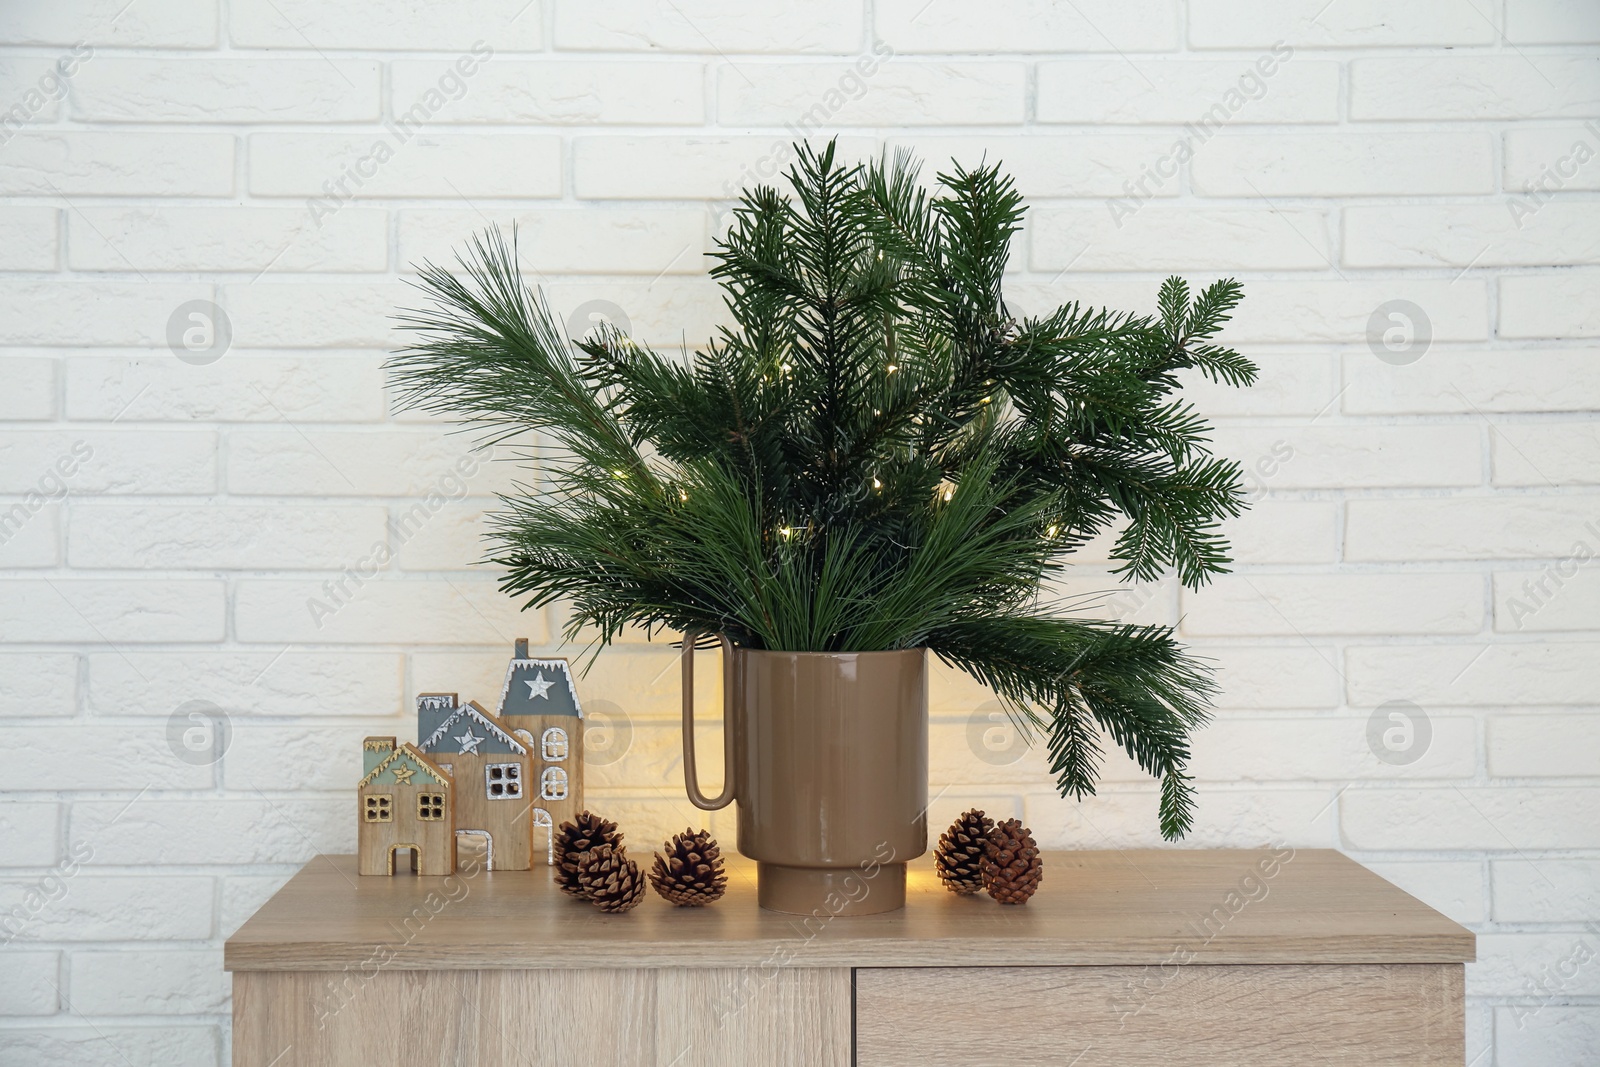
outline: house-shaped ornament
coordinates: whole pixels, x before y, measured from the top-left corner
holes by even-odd
[[[518,639],[508,667],[497,710],[497,719],[527,746],[531,752],[536,794],[532,823],[534,853],[544,850],[547,863],[554,864],[553,830],[583,811],[583,715],[568,662],[561,658],[530,658],[526,639]]]
[[[456,843],[453,781],[450,774],[409,743],[396,744],[395,737],[367,737],[363,744],[363,777],[359,783],[357,800],[359,871],[360,875],[394,875],[398,853],[409,849],[411,869],[420,876],[443,876],[453,874],[456,868]]]
[[[455,834],[481,836],[485,839],[486,868],[490,870],[530,870],[533,763],[529,745],[511,734],[497,718],[474,702],[456,705],[454,694],[424,694],[419,697],[419,749],[455,780]]]

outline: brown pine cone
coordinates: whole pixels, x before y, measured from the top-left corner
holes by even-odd
[[[983,888],[982,864],[987,838],[994,824],[981,809],[972,809],[963,813],[940,838],[935,851],[935,865],[938,876],[948,889],[960,895],[974,894]]]
[[[659,895],[677,906],[702,906],[718,900],[725,892],[727,881],[719,846],[706,830],[695,831],[688,827],[664,844],[665,855],[656,852],[649,880]]]
[[[1036,843],[1030,831],[1016,819],[1009,819],[995,825],[987,838],[982,870],[984,887],[992,898],[1003,904],[1024,904],[1036,891],[1042,876],[1042,864]]]
[[[636,863],[628,858],[620,847],[600,845],[585,853],[579,863],[578,882],[584,897],[604,912],[616,913],[625,912],[637,906],[646,894],[646,882]]]
[[[600,845],[622,846],[623,834],[619,832],[615,823],[585,810],[573,820],[563,822],[557,832],[555,846],[558,884],[564,893],[584,900],[585,896],[579,885],[579,863],[583,854]]]

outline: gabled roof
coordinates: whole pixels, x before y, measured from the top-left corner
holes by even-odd
[[[409,742],[402,742],[384,759],[368,772],[358,784],[358,789],[374,783],[387,784],[421,784],[404,781],[418,774],[447,790],[453,783],[452,777]],[[395,769],[406,765],[411,768],[409,774],[395,775]]]
[[[510,659],[498,706],[497,716],[571,716],[582,719],[582,712],[567,660],[560,658],[545,659],[518,657]]]
[[[419,739],[419,747],[425,753],[454,754],[478,752],[528,754],[527,747],[495,722],[488,712],[474,702],[469,701],[458,708],[437,727],[428,737]]]

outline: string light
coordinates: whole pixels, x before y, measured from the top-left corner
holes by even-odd
[[[786,539],[790,538],[792,534],[792,528],[788,526],[784,526],[779,529],[779,533]]]
[[[888,374],[893,374],[897,372],[898,368],[897,364],[891,363],[888,364],[886,369]]]
[[[872,480],[873,489],[877,490],[882,488],[882,483],[878,478],[874,477]]]
[[[1048,528],[1047,535],[1048,537],[1054,539],[1057,535],[1060,528],[1056,525],[1052,525]]]

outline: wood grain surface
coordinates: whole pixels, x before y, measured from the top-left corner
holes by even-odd
[[[571,1067],[584,1064],[653,1067],[760,1064],[775,1067],[848,1067],[851,1062],[850,971],[843,969],[795,969],[761,974],[752,969],[617,969],[612,970],[261,972],[234,975],[233,1067]]]
[[[1282,1067],[1302,1064],[1359,1067],[1460,1067],[1464,1060],[1464,968],[1461,964],[1090,967],[861,969],[856,972],[857,1065],[867,1067]]]
[[[653,894],[630,914],[608,915],[560,895],[547,869],[467,873],[448,878],[360,878],[352,856],[317,857],[300,872],[226,943],[225,966],[232,971],[309,971],[375,967],[385,971],[580,968],[778,968],[1158,965],[1178,951],[1206,964],[1457,963],[1474,959],[1473,934],[1335,851],[1163,850],[1047,852],[1043,886],[1026,906],[1001,906],[984,896],[958,898],[939,886],[927,857],[911,865],[906,909],[877,916],[808,918],[763,911],[756,906],[753,864],[731,856],[729,893],[721,902],[703,909],[675,909]]]

